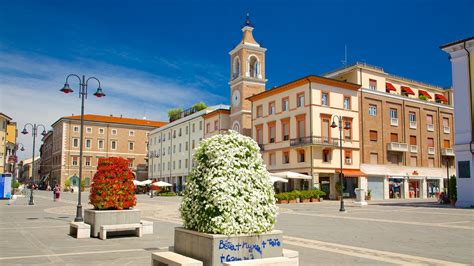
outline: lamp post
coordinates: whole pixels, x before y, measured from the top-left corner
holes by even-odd
[[[343,194],[343,190],[344,186],[343,181],[343,163],[342,142],[343,140],[342,135],[343,129],[346,129],[346,130],[350,129],[350,125],[346,121],[344,128],[343,127],[342,125],[343,121],[343,116],[333,115],[332,120],[331,128],[335,128],[338,127],[339,129],[340,136],[339,140],[340,158],[340,166],[339,181],[341,185],[340,192],[341,196],[340,203],[340,212],[345,212]],[[339,120],[337,125],[335,120]]]
[[[449,201],[450,198],[450,189],[449,185],[450,181],[449,172],[449,157],[446,156],[446,162],[447,178],[447,197]]]
[[[16,164],[17,159],[16,154],[17,150],[20,149],[20,151],[25,151],[24,145],[21,143],[16,143],[14,146],[13,151],[13,155],[15,160],[14,160],[12,168],[13,170],[12,176],[13,178],[13,182],[16,181],[17,177],[16,176],[17,173],[16,168],[17,165]],[[12,195],[14,194],[14,190],[12,190]],[[21,149],[20,147],[21,145]]]
[[[99,98],[106,96],[102,91],[100,81],[94,77],[90,77],[86,79],[83,74],[81,79],[81,77],[75,74],[70,74],[66,77],[66,81],[63,88],[60,91],[66,94],[73,92],[68,83],[68,79],[73,76],[79,79],[79,98],[81,98],[81,116],[80,125],[81,123],[80,130],[80,148],[79,165],[80,165],[79,169],[78,200],[77,208],[76,213],[75,222],[82,222],[83,220],[82,214],[81,195],[82,168],[83,167],[82,163],[83,155],[83,138],[84,116],[84,101],[87,96],[88,82],[92,79],[98,81],[98,87],[96,91],[93,95]]]
[[[43,133],[42,131],[41,135],[44,136],[47,134],[45,128],[45,126],[41,124],[35,124],[27,123],[24,127],[22,132],[21,133],[25,135],[28,134],[27,127],[28,126],[30,126],[32,130],[33,143],[32,152],[32,162],[31,169],[32,167],[31,185],[31,191],[28,205],[34,205],[33,194],[33,181],[35,173],[34,165],[35,157],[35,141],[37,134],[39,128],[42,127],[43,129]]]

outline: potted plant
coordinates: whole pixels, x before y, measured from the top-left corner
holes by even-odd
[[[70,188],[71,182],[69,178],[68,177],[65,181],[64,186],[64,190],[62,191],[66,192],[70,190]]]
[[[277,210],[274,190],[260,153],[257,143],[252,139],[230,130],[227,134],[216,135],[201,141],[194,155],[195,166],[188,177],[187,183],[180,208],[180,214],[183,221],[183,227],[175,228],[174,243],[174,252],[203,262],[203,265],[221,265],[225,262],[235,260],[282,257],[282,231],[273,230],[276,219]]]
[[[300,194],[300,202],[303,203],[307,203],[311,202],[312,191],[302,191],[298,194]]]
[[[112,157],[110,158],[100,158],[98,164],[97,171],[93,178],[93,182],[91,185],[89,198],[90,204],[94,206],[94,209],[86,209],[84,213],[84,222],[91,226],[91,235],[97,238],[101,225],[124,224],[129,224],[140,223],[140,211],[132,208],[136,205],[135,186],[133,182],[134,178],[133,174],[128,166],[128,160],[120,157]]]
[[[449,186],[448,190],[449,198],[451,206],[455,207],[455,206],[457,199],[457,186],[456,182],[457,182],[455,174],[454,176],[453,174],[450,178],[449,182]]]
[[[337,181],[335,185],[337,197],[338,200],[340,200],[342,195],[342,188],[341,181]]]
[[[287,193],[288,195],[288,199],[289,203],[297,203],[298,196],[298,192],[294,191],[289,192]]]
[[[367,200],[371,200],[371,189],[368,189],[367,194],[365,198]]]
[[[280,194],[276,194],[275,196],[278,201],[278,203],[283,204],[288,204],[288,194],[286,193],[278,193]]]

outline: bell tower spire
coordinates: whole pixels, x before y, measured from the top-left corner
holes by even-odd
[[[260,46],[253,36],[254,25],[250,19],[249,13],[247,13],[245,21],[241,29],[243,33],[241,40],[233,50],[229,52],[230,55],[231,75],[229,83],[231,91],[231,129],[245,135],[251,136],[251,117],[252,109],[251,102],[245,99],[255,94],[265,91],[265,85],[267,80],[265,78],[265,55],[266,49]]]

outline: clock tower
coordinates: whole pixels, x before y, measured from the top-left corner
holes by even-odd
[[[230,81],[229,83],[231,91],[231,111],[230,115],[231,125],[231,129],[247,136],[251,136],[252,130],[251,119],[252,109],[251,102],[245,99],[251,96],[265,91],[265,85],[267,80],[265,78],[265,53],[266,49],[260,46],[253,37],[252,33],[254,28],[247,13],[246,20],[242,28],[243,35],[242,39],[239,43],[233,50],[229,52],[231,61]]]

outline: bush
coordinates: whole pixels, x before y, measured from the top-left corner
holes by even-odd
[[[298,198],[303,199],[308,199],[312,198],[314,193],[313,192],[312,190],[307,190],[305,191],[301,191],[300,193],[300,197]]]
[[[175,120],[179,118],[178,116],[183,112],[183,109],[181,108],[172,108],[167,111],[169,119],[171,120]]]
[[[279,201],[284,200],[289,200],[289,196],[288,193],[279,193],[275,195],[275,198],[279,200]]]
[[[130,208],[136,205],[135,186],[133,183],[134,177],[132,172],[128,166],[128,160],[118,157],[112,157],[108,158],[103,158],[99,159],[97,171],[93,178],[93,183],[91,184],[90,197],[89,195],[90,203],[95,207],[93,208],[101,210],[114,209],[120,210]]]
[[[12,188],[16,189],[19,188],[20,184],[17,180],[13,181],[11,184]]]
[[[195,111],[196,112],[203,110],[207,108],[207,106],[204,102],[201,102],[194,104],[192,107]]]
[[[275,197],[273,187],[269,179],[269,174],[264,166],[259,147],[254,140],[230,130],[227,134],[216,135],[210,138],[202,140],[194,155],[195,166],[189,176],[180,209],[184,227],[191,230],[207,233],[231,235],[240,234],[253,234],[266,232],[272,230],[276,220],[277,208],[275,204]]]
[[[71,185],[71,181],[69,178],[65,180],[65,184],[64,184],[66,189],[70,187]]]
[[[448,190],[449,198],[450,200],[455,201],[457,200],[457,182],[455,174],[454,176],[453,174],[450,178],[449,182],[449,186]]]
[[[157,196],[176,196],[177,194],[173,192],[162,192],[157,194],[159,195]]]

